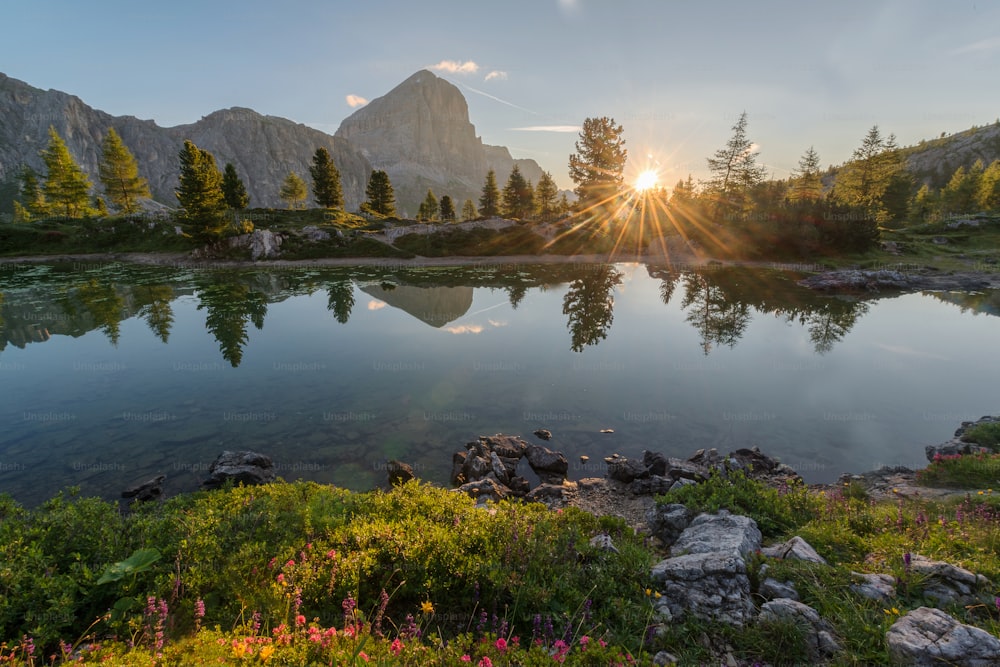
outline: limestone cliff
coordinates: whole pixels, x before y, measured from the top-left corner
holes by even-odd
[[[457,209],[467,197],[477,203],[488,169],[495,169],[498,185],[502,188],[516,161],[526,179],[537,182],[543,171],[533,160],[514,160],[506,148],[483,144],[470,121],[467,102],[457,87],[428,71],[420,70],[383,96],[373,100],[344,120],[335,134],[359,149],[375,168],[385,170],[390,177],[401,213],[415,214],[429,187],[439,197],[448,194],[456,203]]]

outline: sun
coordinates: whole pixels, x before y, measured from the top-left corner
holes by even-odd
[[[633,186],[636,191],[641,192],[657,187],[659,182],[659,174],[654,170],[645,170],[638,175]]]

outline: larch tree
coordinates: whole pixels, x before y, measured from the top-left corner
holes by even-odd
[[[497,185],[495,171],[491,168],[487,174],[479,201],[479,211],[481,216],[485,218],[491,218],[499,215],[501,197],[499,189]]]
[[[811,145],[799,160],[797,169],[793,173],[790,197],[793,201],[814,201],[822,198],[823,192],[823,186],[820,176],[820,163],[819,155]]]
[[[19,201],[14,203],[22,208],[19,217],[26,220],[35,217],[48,215],[49,209],[39,176],[31,167],[25,166],[18,173]]]
[[[977,194],[977,202],[980,210],[988,211],[1000,209],[1000,160],[994,160],[984,171],[980,180],[979,190]]]
[[[49,127],[50,140],[46,149],[41,152],[41,156],[46,166],[47,176],[42,188],[49,208],[50,213],[63,215],[70,218],[78,218],[88,213],[89,193],[91,186],[90,180],[73,159],[65,143],[53,126]]]
[[[756,164],[758,153],[747,136],[747,114],[744,110],[740,115],[733,127],[733,134],[724,147],[715,152],[713,157],[707,159],[709,169],[712,175],[706,184],[706,192],[716,203],[716,212],[717,216],[725,208],[742,213],[748,205],[751,191],[765,179],[765,168]]]
[[[558,212],[559,206],[558,199],[559,193],[558,188],[549,172],[544,171],[534,189],[534,201],[538,214],[543,220],[552,217]]]
[[[307,187],[305,181],[294,172],[289,172],[283,182],[279,192],[279,197],[285,202],[289,209],[301,209],[305,207],[305,202],[307,195]]]
[[[875,219],[885,216],[882,199],[893,178],[902,167],[902,161],[893,134],[886,138],[882,138],[878,125],[874,125],[865,136],[861,146],[854,151],[850,161],[842,167],[837,176],[834,188],[837,200],[849,206],[860,208]]]
[[[313,157],[313,163],[309,169],[313,184],[312,188],[314,197],[319,206],[325,208],[340,208],[344,205],[340,175],[329,153],[326,148],[320,147],[316,151]]]
[[[423,221],[432,221],[437,217],[439,208],[438,200],[431,189],[428,189],[428,191],[424,201],[419,206],[417,219]]]
[[[198,148],[192,141],[186,140],[179,154],[180,164],[179,187],[175,193],[187,219],[195,228],[197,235],[206,240],[217,239],[223,235],[226,225],[225,217],[226,205],[222,190],[222,176],[217,167],[214,156],[206,150]]]
[[[462,214],[462,221],[470,221],[476,218],[478,214],[474,202],[470,199],[466,199],[463,205],[461,214]]]
[[[237,172],[235,166],[231,163],[226,163],[224,168],[221,186],[225,202],[228,208],[235,210],[242,210],[247,208],[249,204],[249,197],[244,184]]]
[[[139,176],[137,163],[133,155],[124,144],[114,128],[110,128],[102,143],[102,157],[99,167],[99,177],[104,187],[108,200],[117,210],[126,215],[140,211],[139,199],[152,197],[146,179]]]
[[[627,158],[622,126],[609,117],[588,118],[584,121],[579,138],[575,145],[575,153],[569,156],[569,175],[577,186],[575,190],[582,208],[601,207],[611,206],[622,188],[624,168]]]
[[[363,206],[363,210],[387,217],[396,217],[395,197],[393,188],[387,172],[380,170],[372,170],[366,189],[366,195],[367,199]]]

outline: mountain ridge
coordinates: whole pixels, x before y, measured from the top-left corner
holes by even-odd
[[[115,116],[91,107],[76,95],[53,89],[43,90],[0,72],[0,185],[0,213],[11,213],[17,172],[24,164],[42,173],[45,169],[39,153],[47,146],[49,125],[54,126],[99,193],[98,169],[101,141],[112,126],[138,161],[140,175],[148,180],[155,201],[176,207],[175,192],[179,170],[178,154],[186,138],[214,154],[220,168],[231,161],[246,184],[252,207],[282,207],[278,188],[290,170],[309,181],[309,167],[316,148],[328,148],[341,175],[346,210],[357,210],[366,197],[365,188],[372,168],[383,168],[390,173],[401,213],[414,213],[430,187],[439,197],[448,193],[459,205],[466,198],[477,200],[488,168],[494,168],[501,186],[515,163],[534,182],[543,171],[533,160],[513,158],[507,148],[483,144],[468,116],[468,105],[458,88],[422,69],[389,92],[347,117],[358,116],[375,129],[396,125],[403,129],[422,126],[423,131],[410,136],[389,137],[391,147],[380,145],[378,136],[357,146],[338,129],[333,135],[290,120],[238,106],[211,111],[196,122],[167,127],[129,115]],[[402,90],[414,100],[402,100],[392,92]],[[382,105],[388,118],[374,115]]]

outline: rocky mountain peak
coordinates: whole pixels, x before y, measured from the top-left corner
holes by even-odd
[[[346,140],[359,149],[375,168],[385,170],[390,176],[401,210],[413,214],[429,188],[439,197],[446,193],[459,203],[466,198],[477,200],[487,172],[491,167],[496,171],[498,181],[502,186],[515,162],[505,148],[484,145],[470,120],[468,105],[460,90],[453,84],[427,70],[419,70],[388,92],[356,111],[342,122],[335,136]],[[517,161],[526,178],[536,182],[542,171],[533,160]]]

